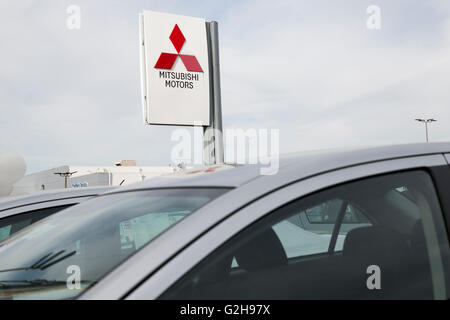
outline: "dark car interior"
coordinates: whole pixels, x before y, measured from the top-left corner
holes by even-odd
[[[208,257],[159,298],[166,299],[434,299],[432,276],[443,277],[432,266],[426,237],[436,236],[433,226],[425,223],[423,217],[433,215],[439,210],[437,200],[433,197],[431,180],[424,172],[416,171],[367,179],[332,188],[293,202],[275,211],[241,232]],[[326,252],[289,258],[283,245],[273,226],[284,220],[294,223],[292,217],[330,199],[340,199],[345,203],[358,207],[370,223],[363,226],[357,224],[343,233],[341,224],[344,218],[345,204],[337,216],[331,236],[330,250]],[[370,276],[369,267],[375,265],[380,269],[379,289],[369,289]],[[335,243],[338,234],[345,237],[342,250],[336,250]],[[425,235],[424,225],[429,234]]]

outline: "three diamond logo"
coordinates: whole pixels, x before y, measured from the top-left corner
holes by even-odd
[[[178,53],[168,53],[162,52],[154,68],[159,69],[172,69],[178,57],[180,57],[187,71],[196,72],[203,72],[203,71],[197,59],[194,55],[190,55],[180,54],[182,48],[186,40],[186,39],[177,24],[176,24],[169,38],[177,52]]]

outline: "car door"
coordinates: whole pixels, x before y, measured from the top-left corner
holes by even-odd
[[[130,299],[158,298],[177,299],[264,299],[355,298],[382,299],[408,298],[443,299],[448,297],[448,268],[449,248],[440,201],[430,169],[447,165],[442,157],[438,155],[372,163],[336,171],[302,181],[275,192],[251,204],[221,223],[169,262],[129,296]],[[309,219],[310,225],[301,225],[302,216]],[[317,221],[320,226],[311,227]],[[328,223],[322,224],[325,216]]]

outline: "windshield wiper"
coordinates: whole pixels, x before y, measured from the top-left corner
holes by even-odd
[[[39,260],[29,267],[0,270],[0,272],[20,271],[21,270],[35,270],[37,269],[44,270],[53,265],[70,257],[75,254],[76,254],[76,250],[74,250],[64,255],[62,255],[65,251],[66,250],[62,250],[54,254],[50,253],[46,255],[39,259]],[[58,256],[59,258],[55,260]]]
[[[48,286],[63,285],[67,285],[66,281],[57,280],[39,279],[35,279],[31,280],[0,280],[0,289],[4,289],[22,287],[39,287]],[[97,282],[93,281],[85,280],[81,280],[80,283],[83,284],[94,284]]]
[[[70,257],[76,254],[76,250],[74,250],[66,254],[55,260],[52,260],[55,258],[59,256],[65,252],[65,250],[63,250],[61,251],[47,259],[45,261],[34,267],[34,269],[37,269],[44,270],[53,265]]]

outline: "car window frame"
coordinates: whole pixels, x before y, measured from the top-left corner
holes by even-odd
[[[168,241],[178,230],[174,228],[172,232],[159,239],[146,248],[146,257],[140,257],[134,261],[130,261],[104,279],[103,283],[96,285],[79,298],[84,299],[101,298],[116,299],[120,298],[131,299],[156,299],[188,271],[217,248],[246,227],[265,215],[291,201],[332,186],[371,176],[421,168],[428,169],[432,167],[443,166],[446,162],[442,154],[410,157],[379,161],[351,166],[331,171],[307,178],[278,189],[240,209],[199,237],[192,243],[168,259],[164,257],[158,257],[164,259],[163,264],[155,265],[158,261],[151,265],[152,260],[159,260],[155,254],[161,254],[157,249],[161,242]],[[118,280],[124,273],[130,273],[137,270],[143,275],[143,266],[147,267],[147,275],[135,283],[131,282],[127,285],[124,281]],[[186,225],[179,224],[180,229]]]
[[[443,213],[444,226],[446,230],[446,239],[450,244],[450,198],[449,194],[450,186],[450,164],[446,164],[448,165],[437,166],[429,168],[430,174],[432,178],[437,194],[440,206]],[[446,285],[448,289],[450,286],[450,279],[446,279]],[[450,265],[450,257],[445,261],[446,265]],[[445,153],[444,156],[445,159]]]
[[[440,262],[436,265],[438,271],[432,280],[433,284],[433,289],[436,299],[448,299],[450,296],[449,288],[446,283],[439,281],[444,278],[448,284],[449,272],[449,264],[445,262],[444,255],[448,261],[449,254],[448,237],[445,231],[445,226],[444,211],[440,206],[439,199],[439,195],[431,174],[427,169],[421,168],[410,170],[404,170],[357,179],[356,181],[362,181],[377,178],[389,177],[391,175],[412,172],[423,172],[429,177],[432,184],[432,189],[429,189],[431,196],[437,198],[435,202],[430,203],[431,206],[435,206],[436,210],[433,210],[432,216],[422,217],[433,224],[433,231],[429,231],[436,234],[437,238],[430,238],[426,237],[426,241],[430,246],[430,241],[435,244],[439,245],[439,254],[433,255],[440,260],[426,260],[431,261]],[[241,230],[217,247],[216,250],[221,250],[222,246],[229,248],[230,242],[239,243],[239,240],[233,240],[236,236],[243,241],[244,237],[251,235],[247,231],[255,231],[256,225],[260,225],[259,220],[265,220],[264,225],[269,226],[284,220],[282,217],[289,215],[296,206],[307,207],[314,203],[318,203],[322,197],[328,197],[327,193],[340,186],[344,186],[349,183],[354,183],[352,181],[332,186],[303,197],[300,197],[289,203],[284,204],[283,206],[265,214],[264,216],[245,227],[245,229]],[[333,232],[333,236],[339,231],[343,218],[343,214],[348,202],[344,202],[340,209],[340,213]],[[303,260],[307,260],[311,257],[316,258],[326,253],[316,253],[318,254],[307,255],[291,258],[287,260],[297,263]],[[443,234],[446,238],[447,246],[440,246]],[[189,271],[179,279],[183,278],[187,275],[189,280],[192,275]],[[215,250],[210,252],[204,259],[208,259],[210,255],[215,254]],[[165,293],[172,288],[170,286],[164,293],[162,299],[166,299]],[[334,255],[337,253],[333,250],[327,255]],[[234,222],[226,227],[230,228],[237,222],[233,221]],[[439,224],[435,225],[437,217]],[[431,266],[431,272],[433,275],[433,266]],[[439,210],[442,215],[439,219]],[[275,212],[276,216],[270,216]],[[428,206],[428,202],[423,205]],[[203,263],[202,259],[199,263]],[[250,212],[245,212],[246,215]]]
[[[444,156],[446,159],[449,166],[450,166],[450,153],[446,153],[445,155],[444,153]]]
[[[68,208],[76,204],[68,204],[55,206],[51,206],[45,207],[38,209],[26,211],[21,213],[7,216],[0,218],[0,229],[4,227],[11,226],[9,236],[0,241],[3,241],[25,228],[45,218],[58,212]],[[58,209],[56,208],[61,208],[51,213],[46,212],[42,218],[36,220],[36,216],[41,216],[43,212],[41,211],[48,211],[54,209]],[[22,223],[27,220],[31,220],[18,230],[12,227],[17,225]],[[1,224],[7,220],[16,220],[11,224],[7,224],[2,227]],[[25,218],[26,215],[29,218]]]
[[[86,196],[70,198],[46,201],[28,204],[0,211],[0,220],[11,217],[17,215],[23,214],[38,210],[68,205],[74,205],[80,203],[89,199],[93,197],[91,194],[90,196]]]
[[[4,209],[0,211],[0,222],[7,219],[18,217],[28,214],[34,211],[38,211],[58,207],[62,207],[66,206],[69,207],[80,203],[89,199],[94,196],[90,195],[89,196],[85,196],[69,198],[53,200],[50,200],[33,203],[13,207],[8,209]],[[33,222],[28,225],[34,224]]]

